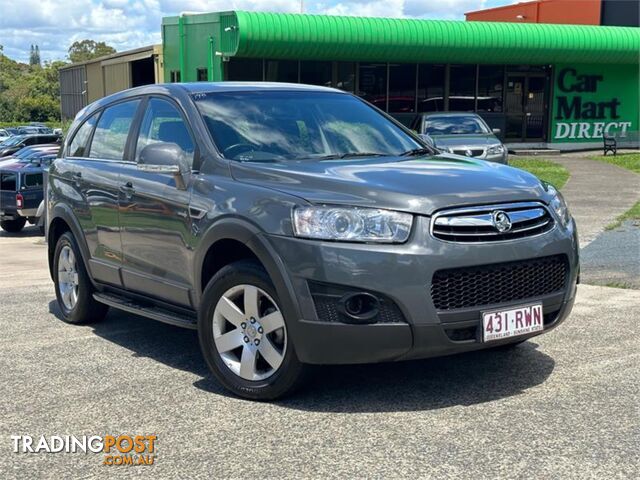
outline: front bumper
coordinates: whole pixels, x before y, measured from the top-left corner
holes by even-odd
[[[288,292],[298,306],[298,320],[288,326],[299,359],[305,363],[328,364],[367,363],[433,357],[497,346],[535,336],[558,326],[570,313],[575,297],[579,263],[577,235],[573,221],[566,230],[558,225],[543,235],[506,242],[478,244],[445,243],[429,235],[429,218],[417,217],[410,241],[402,245],[356,244],[324,242],[277,236],[266,236],[286,267],[292,291]],[[563,254],[568,258],[568,271],[565,291],[557,294],[448,312],[446,316],[436,308],[430,294],[432,274],[439,270],[532,259]],[[378,292],[395,303],[405,317],[403,322],[358,325],[319,320],[309,282],[341,286],[357,291]],[[527,304],[533,301],[542,301],[545,318],[545,329],[541,332],[484,344],[477,335],[468,335],[471,330],[478,332],[481,321],[481,312],[498,308]],[[466,335],[458,336],[454,330],[465,331]]]

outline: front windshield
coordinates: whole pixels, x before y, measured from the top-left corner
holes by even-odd
[[[363,102],[349,95],[330,92],[257,91],[253,92],[230,92],[195,94],[194,99],[217,146],[225,158],[246,161],[305,160],[376,156],[396,156],[422,146],[400,128]]]
[[[455,116],[440,116],[428,117],[426,124],[425,133],[431,136],[444,135],[467,134],[484,134],[489,133],[483,122],[477,117],[469,115],[457,115]]]

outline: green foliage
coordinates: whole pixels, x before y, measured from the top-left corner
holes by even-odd
[[[85,39],[86,40],[76,41],[69,47],[68,52],[69,60],[73,63],[86,61],[102,56],[116,53],[116,51],[113,47],[109,46],[104,42],[97,42],[93,40]]]
[[[32,121],[60,121],[60,104],[58,70],[66,63],[60,61],[46,62],[42,68],[39,64],[29,65],[14,61],[3,55],[0,50],[0,122],[14,122],[22,124]],[[39,49],[33,48],[32,53],[39,55]]]

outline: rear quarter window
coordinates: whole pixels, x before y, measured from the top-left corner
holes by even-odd
[[[16,173],[0,173],[0,190],[5,191],[16,191]]]
[[[24,186],[27,188],[42,187],[43,183],[43,173],[35,173],[33,174],[24,174]]]

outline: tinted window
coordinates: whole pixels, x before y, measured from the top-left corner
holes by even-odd
[[[2,173],[0,176],[0,190],[7,191],[16,191],[16,173]]]
[[[359,70],[359,87],[358,94],[377,107],[386,111],[387,89],[387,64],[373,64],[361,63]]]
[[[91,145],[89,156],[93,158],[119,160],[123,159],[125,147],[128,135],[139,101],[135,100],[114,105],[105,109],[100,118],[97,124]]]
[[[484,124],[478,117],[470,115],[463,115],[455,116],[430,116],[426,119],[425,126],[425,133],[432,135],[472,134],[480,134],[489,133]]]
[[[342,90],[347,91],[352,93],[355,92],[355,80],[356,76],[355,63],[351,62],[337,62],[337,74],[336,83],[335,87]]]
[[[207,68],[198,68],[197,71],[197,81],[208,81],[208,72]]]
[[[24,177],[25,186],[28,187],[39,187],[43,185],[43,175],[42,173],[38,173],[36,174],[26,174]]]
[[[397,155],[405,151],[418,148],[418,144],[401,129],[363,102],[351,96],[337,93],[277,92],[262,92],[249,92],[211,93],[197,99],[196,103],[215,142],[225,157],[242,161],[307,160],[322,159],[361,154],[365,157],[377,154],[385,156]]]
[[[503,82],[504,84],[504,67],[493,65],[479,65],[478,88],[477,111],[496,112],[502,112]]]
[[[444,111],[444,96],[445,74],[445,69],[444,65],[437,65],[421,64],[418,68],[418,112],[440,111]]]
[[[475,111],[475,105],[476,65],[450,65],[449,111]]]
[[[139,135],[136,148],[136,161],[138,160],[142,151],[147,145],[160,142],[173,143],[178,145],[191,160],[193,158],[194,144],[183,119],[176,107],[168,101],[152,98],[149,102],[141,124]]]
[[[263,81],[263,59],[252,59],[231,57],[227,63],[225,63],[226,79],[230,81]]]
[[[389,71],[389,102],[388,111],[392,113],[410,113],[415,111],[416,79],[416,70],[417,66],[414,64],[390,64]]]
[[[68,156],[72,157],[85,157],[88,149],[88,142],[96,122],[97,115],[94,115],[84,122],[76,132],[69,148]]]
[[[332,83],[332,62],[302,61],[300,67],[301,83],[314,85],[318,85],[330,87]]]
[[[266,62],[265,80],[268,81],[277,82],[298,83],[298,62],[290,60],[267,60]]]

